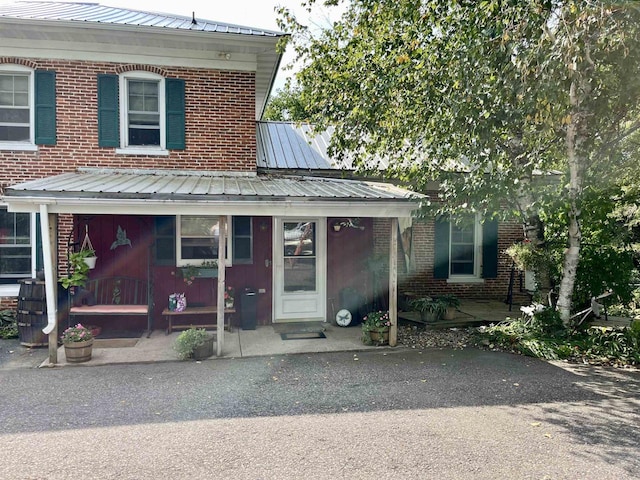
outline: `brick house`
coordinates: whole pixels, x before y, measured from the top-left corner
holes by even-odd
[[[432,294],[449,292],[468,297],[503,297],[507,288],[510,264],[501,252],[519,236],[517,225],[473,222],[465,227],[442,222],[413,222],[410,241],[399,236],[398,221],[405,226],[422,197],[389,184],[346,178],[346,167],[331,165],[315,146],[302,141],[293,154],[291,139],[302,134],[290,124],[282,137],[275,134],[279,126],[259,121],[281,59],[275,45],[284,34],[198,19],[81,3],[17,2],[0,8],[0,303],[12,307],[19,290],[19,280],[45,270],[50,342],[68,319],[55,306],[57,278],[68,272],[67,253],[77,251],[88,233],[99,259],[90,277],[125,276],[149,281],[149,316],[122,315],[90,321],[118,328],[164,329],[168,320],[162,315],[171,292],[186,292],[190,305],[216,305],[218,318],[224,317],[224,288],[233,287],[237,296],[247,287],[257,292],[257,324],[331,319],[341,304],[340,292],[347,287],[357,288],[366,304],[381,297],[394,316],[398,290]],[[181,267],[218,259],[218,279],[199,278],[187,285],[180,276]],[[377,279],[364,267],[373,254],[386,256],[390,272]],[[391,253],[404,239],[405,247],[398,256]],[[302,164],[287,163],[296,156]]]

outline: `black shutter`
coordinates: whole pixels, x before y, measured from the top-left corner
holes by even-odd
[[[35,143],[39,145],[56,145],[56,81],[55,72],[51,71],[35,71]]]
[[[119,130],[119,77],[116,75],[98,75],[98,144],[102,147],[120,147]]]
[[[495,220],[485,221],[483,225],[483,242],[482,246],[483,258],[483,265],[482,278],[496,278],[498,274],[498,222]]]
[[[185,84],[184,80],[178,79],[165,79],[166,106],[166,149],[185,150]]]
[[[449,250],[450,222],[445,218],[441,217],[436,219],[434,227],[435,228],[434,241],[434,278],[441,279],[445,279],[449,277]]]

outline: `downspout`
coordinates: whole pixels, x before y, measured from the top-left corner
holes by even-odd
[[[51,239],[49,225],[49,219],[48,208],[46,204],[40,204],[40,218],[45,279],[45,284],[47,311],[47,325],[42,329],[43,333],[49,335],[49,343],[50,363],[54,364],[57,362],[57,333],[55,330],[57,326],[56,321],[57,316],[56,303],[56,292],[53,268],[53,258],[51,244]],[[53,354],[54,350],[56,352],[55,357]]]
[[[389,307],[389,319],[391,324],[389,334],[389,345],[393,347],[397,345],[398,331],[398,313],[397,302],[398,280],[397,271],[398,263],[397,259],[398,253],[398,218],[392,217],[391,222],[389,257],[389,299],[388,303]]]
[[[226,243],[226,220],[226,216],[220,215],[219,220],[218,269],[217,307],[216,338],[216,354],[219,358],[222,354],[224,340],[225,306],[224,296],[226,285],[226,266],[225,261],[226,251],[225,247]]]

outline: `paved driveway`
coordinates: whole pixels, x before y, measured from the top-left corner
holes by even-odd
[[[582,367],[569,367],[507,354],[474,350],[394,350],[263,357],[155,364],[53,369],[7,369],[0,371],[0,433],[5,454],[0,466],[0,479],[119,478],[355,479],[364,478],[539,479],[630,479],[640,477],[640,373]]]

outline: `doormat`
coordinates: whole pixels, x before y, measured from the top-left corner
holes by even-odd
[[[310,333],[321,332],[326,329],[322,322],[317,322],[287,322],[275,324],[273,326],[274,331],[278,334],[299,333]]]
[[[94,348],[121,348],[134,347],[138,342],[138,338],[122,338],[106,339],[102,339],[96,338],[94,341]]]
[[[138,330],[106,330],[104,328],[96,338],[101,339],[137,339],[141,338],[144,332],[142,329]]]
[[[310,339],[326,339],[324,332],[320,331],[316,332],[301,332],[281,333],[280,335],[282,340]]]

